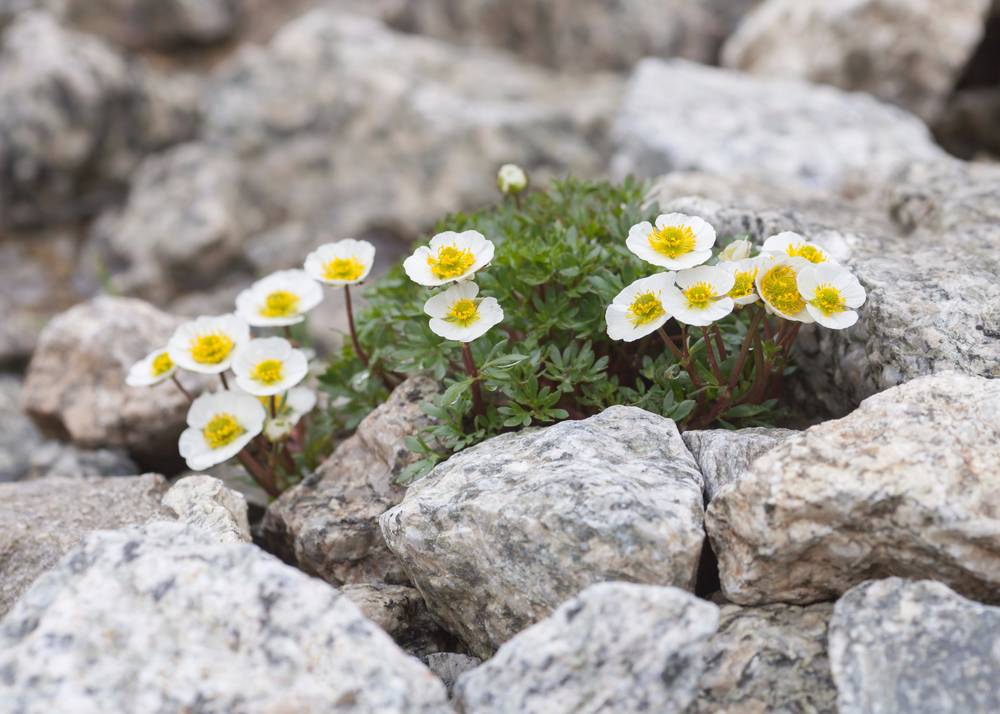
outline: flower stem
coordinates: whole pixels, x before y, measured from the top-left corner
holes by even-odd
[[[684,363],[684,355],[674,343],[672,339],[667,335],[664,329],[661,326],[657,331],[665,346],[672,352],[679,362]]]
[[[473,399],[474,416],[480,416],[484,414],[484,407],[479,380],[478,372],[476,368],[469,343],[463,341],[462,345],[464,365],[467,372],[472,380],[471,386]]]
[[[222,385],[225,390],[229,390],[229,386],[224,372],[220,372],[219,375]]]
[[[193,397],[189,391],[181,384],[176,374],[171,375],[171,379],[175,385],[187,399],[189,403],[193,402]]]
[[[710,331],[703,327],[701,330],[703,336],[703,340],[706,348],[706,354],[712,374],[719,385],[723,384],[723,380],[719,366],[715,356],[715,351],[713,347],[712,338]]]
[[[275,419],[277,415],[277,406],[276,399],[275,395],[270,395],[270,414],[272,419]]]
[[[281,495],[281,491],[274,482],[273,474],[269,472],[245,449],[236,456],[239,460],[255,480],[272,498],[276,498]]]
[[[734,391],[737,385],[748,355],[751,344],[757,331],[762,319],[766,317],[765,312],[761,309],[755,313],[749,325],[738,356],[730,376],[728,387],[730,394]]]
[[[361,347],[357,334],[353,314],[352,302],[349,285],[344,285],[344,292],[349,328],[353,347],[356,354],[366,368],[369,364],[368,356]]]
[[[720,329],[717,323],[712,326],[715,337],[718,355],[720,360],[724,361],[727,359],[728,355]]]

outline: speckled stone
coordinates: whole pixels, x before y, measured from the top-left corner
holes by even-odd
[[[6,612],[39,575],[56,564],[65,553],[76,546],[92,531],[145,523],[151,520],[172,518],[171,513],[159,504],[167,488],[166,479],[156,474],[119,478],[72,478],[54,477],[0,485],[0,615]]]
[[[453,693],[455,684],[462,674],[475,668],[481,664],[481,660],[464,654],[448,652],[437,652],[424,656],[422,660],[430,670],[436,674],[444,684],[450,697]]]
[[[162,505],[174,512],[179,520],[211,533],[222,543],[251,542],[247,502],[242,495],[226,487],[221,480],[206,475],[192,475],[180,479],[173,484],[162,499]]]
[[[460,676],[454,692],[458,708],[463,714],[519,713],[524,714],[575,714],[579,712],[630,714],[644,712],[675,712],[683,710],[696,695],[711,635],[716,631],[719,617],[718,607],[679,589],[616,582],[593,585],[559,607],[551,616],[527,629],[502,646],[494,657],[479,667]]]
[[[711,501],[722,487],[741,479],[755,459],[794,434],[794,430],[761,427],[736,430],[721,429],[685,431],[681,437],[696,461],[704,479],[706,503]]]
[[[395,483],[395,479],[416,456],[405,449],[405,437],[420,431],[432,422],[420,407],[441,389],[431,378],[417,376],[407,380],[394,390],[390,398],[362,421],[355,434],[340,445],[315,473],[284,493],[268,507],[263,524],[263,534],[268,547],[299,567],[333,584],[380,581],[405,585],[408,580],[396,558],[387,548],[378,526],[378,516],[401,501],[406,490]]]
[[[732,601],[744,604],[779,602],[804,603],[832,599],[864,580],[894,575],[939,579],[965,595],[986,601],[1000,601],[1000,515],[995,504],[1000,503],[1000,448],[1000,381],[949,372],[917,379],[872,397],[844,419],[825,422],[783,442],[753,463],[745,477],[720,492],[707,509],[706,525],[719,565],[723,593]]]
[[[468,645],[472,653],[485,658],[516,633],[549,614],[554,608],[592,583],[618,579],[693,589],[704,538],[701,476],[672,421],[633,407],[613,407],[582,421],[568,421],[542,429],[498,436],[453,456],[409,489],[403,502],[379,519],[387,542],[417,586],[435,617]]]
[[[431,617],[419,592],[413,587],[380,583],[355,583],[339,587],[340,591],[359,607],[362,613],[388,633],[403,650],[417,657],[454,647],[454,640]]]
[[[0,626],[0,700],[13,711],[25,714],[49,712],[100,712],[104,714],[195,711],[217,714],[240,712],[251,714],[351,712],[377,714],[446,714],[449,710],[443,684],[417,660],[401,653],[392,640],[335,589],[286,565],[251,544],[220,544],[213,536],[189,525],[159,522],[148,526],[94,534],[36,583]]]
[[[831,665],[838,692],[837,702],[840,714],[944,714],[992,714],[1000,710],[1000,608],[986,606],[960,597],[942,583],[893,578],[861,584],[844,595],[836,604],[829,632],[829,649]]]
[[[826,602],[809,606],[773,605],[749,608],[733,605],[722,605],[718,632],[711,638],[706,655],[705,671],[700,680],[700,690],[694,702],[685,710],[688,714],[836,714],[836,690],[831,676],[827,650],[827,628],[833,605]]]

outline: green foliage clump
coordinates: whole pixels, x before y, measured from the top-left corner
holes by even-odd
[[[628,251],[624,241],[631,225],[657,217],[659,206],[644,202],[646,186],[631,179],[620,185],[567,179],[538,192],[472,213],[447,216],[434,231],[476,229],[497,245],[493,262],[474,276],[483,296],[496,297],[505,313],[504,321],[470,344],[485,402],[483,413],[473,416],[472,379],[464,369],[461,345],[431,333],[423,305],[432,292],[410,281],[399,265],[367,291],[367,307],[358,319],[359,340],[371,358],[367,369],[348,346],[331,364],[322,382],[333,398],[330,418],[340,428],[349,429],[381,401],[402,376],[427,373],[443,383],[444,392],[424,409],[438,422],[408,444],[423,457],[404,474],[404,479],[416,478],[446,456],[506,430],[590,416],[612,405],[633,405],[675,420],[683,427],[762,425],[774,420],[777,408],[773,398],[738,404],[719,414],[705,407],[733,385],[720,384],[709,364],[701,332],[683,333],[675,321],[666,328],[671,337],[687,344],[695,380],[655,335],[633,343],[616,342],[607,337],[604,313],[616,294],[636,279],[659,272]],[[725,345],[722,374],[730,374],[751,321],[751,311],[743,308],[721,321],[716,339]],[[755,384],[752,359],[736,374],[736,389],[749,390]]]

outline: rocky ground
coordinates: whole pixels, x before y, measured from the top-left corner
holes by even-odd
[[[997,712],[1000,701],[1000,169],[999,7],[986,0],[634,0],[627,2],[400,0],[0,0],[0,388],[0,712],[761,712]],[[636,408],[614,407],[592,418],[494,438],[448,460],[407,491],[393,481],[412,458],[402,443],[427,423],[418,405],[439,388],[430,378],[409,379],[313,475],[271,503],[228,469],[209,477],[185,475],[175,449],[187,405],[167,387],[136,393],[122,381],[130,364],[164,342],[183,316],[224,311],[251,277],[292,265],[324,238],[362,237],[378,244],[382,270],[443,213],[493,201],[495,168],[508,160],[524,165],[536,183],[561,174],[648,178],[661,207],[703,216],[723,235],[799,230],[850,267],[869,293],[858,324],[848,331],[802,331],[798,370],[786,396],[815,423],[811,428],[689,431]],[[338,344],[344,308],[330,300],[313,324],[320,347]]]

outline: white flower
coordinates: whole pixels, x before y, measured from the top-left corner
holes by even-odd
[[[660,215],[656,220],[655,227],[647,221],[635,225],[630,229],[626,244],[629,250],[640,258],[654,265],[674,270],[680,270],[694,267],[703,263],[711,257],[711,251],[716,239],[716,233],[713,227],[701,218],[677,213]]]
[[[667,292],[674,289],[675,274],[671,272],[665,272],[637,280],[620,292],[606,310],[607,333],[611,339],[632,342],[653,332],[659,328],[670,318],[670,314],[666,311],[663,300]]]
[[[750,304],[759,300],[756,290],[755,282],[759,269],[759,258],[745,258],[743,259],[720,263],[718,267],[728,271],[732,274],[734,281],[733,287],[728,294],[735,304],[741,306]]]
[[[173,375],[177,368],[176,364],[172,361],[167,350],[163,348],[150,353],[141,360],[132,365],[126,378],[126,384],[133,387],[150,386],[160,383],[168,379]]]
[[[203,316],[182,325],[175,331],[168,344],[169,357],[177,366],[191,371],[209,374],[217,374],[226,371],[229,367],[234,353],[237,348],[248,341],[250,337],[249,327],[243,319],[235,315],[228,315],[209,317]]]
[[[821,264],[804,268],[798,275],[797,283],[798,289],[806,303],[806,309],[816,322],[831,329],[844,329],[855,324],[858,319],[858,313],[854,310],[866,302],[866,292],[857,279],[846,269],[840,266],[831,264]]]
[[[331,285],[351,285],[363,282],[372,269],[375,255],[375,247],[369,242],[350,239],[346,239],[322,245],[308,255],[304,265],[305,270],[314,280]]]
[[[272,442],[282,440],[289,435],[301,419],[315,407],[317,400],[315,392],[305,387],[296,387],[289,391],[278,405],[276,417],[267,419],[264,429],[265,436]]]
[[[805,258],[780,254],[767,254],[758,257],[758,271],[756,282],[757,292],[770,311],[786,319],[807,323],[814,322],[806,308],[806,304],[798,288],[798,277],[800,272],[812,264]]]
[[[283,393],[296,385],[304,379],[308,372],[308,360],[303,352],[294,348],[288,340],[278,337],[251,340],[239,349],[233,359],[232,368],[235,375],[237,384],[243,391],[256,396],[268,396]]]
[[[226,390],[202,395],[195,399],[187,414],[188,428],[180,435],[179,450],[191,470],[200,471],[227,460],[236,455],[262,430],[265,418],[265,409],[256,398],[244,393]]]
[[[436,334],[446,339],[464,342],[469,342],[485,334],[490,328],[503,320],[504,312],[494,297],[476,298],[479,288],[474,282],[468,281],[450,287],[427,300],[424,306],[424,312],[431,317],[429,324],[431,330]]]
[[[460,233],[450,231],[437,234],[432,238],[428,247],[420,247],[404,261],[404,269],[409,278],[420,285],[429,286],[437,286],[456,281],[461,281],[471,277],[474,273],[491,262],[494,255],[494,245],[476,230],[468,230]]]
[[[718,258],[719,262],[727,262],[740,261],[749,258],[752,250],[752,244],[749,240],[741,239],[732,242],[728,245],[719,253]]]
[[[675,280],[677,286],[667,291],[664,297],[664,305],[673,318],[685,324],[696,326],[706,326],[729,315],[734,310],[734,300],[728,296],[734,285],[734,276],[731,271],[719,266],[700,266],[692,269],[677,272]]]
[[[762,248],[762,253],[781,254],[793,257],[799,257],[811,263],[817,264],[831,261],[829,255],[818,245],[808,242],[806,238],[797,233],[786,231],[770,237],[765,242]]]
[[[250,288],[243,291],[236,297],[236,313],[249,324],[258,327],[285,326],[297,324],[303,321],[306,313],[323,301],[323,293],[321,287],[315,283],[305,271],[296,269],[276,272],[252,284]]]
[[[497,184],[500,191],[505,195],[518,193],[525,189],[527,185],[527,177],[524,171],[518,166],[514,164],[505,164],[499,169],[497,177]]]

